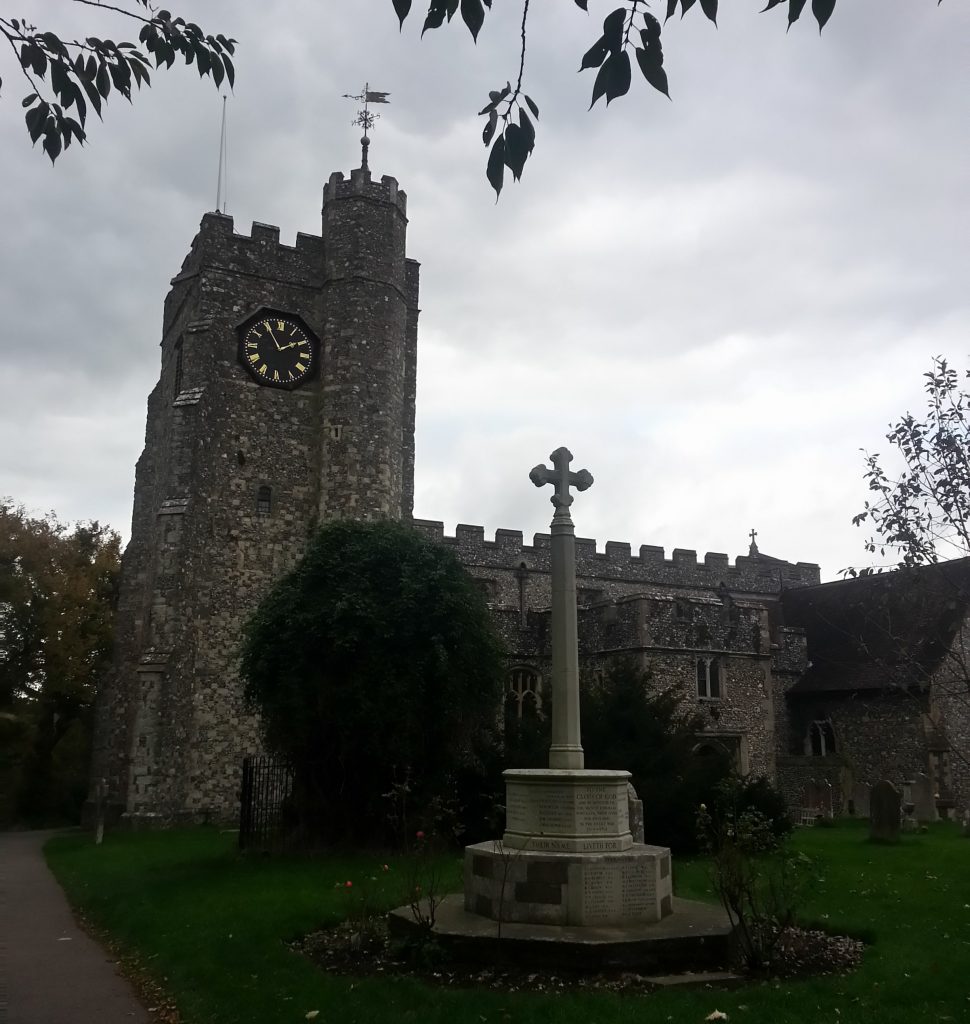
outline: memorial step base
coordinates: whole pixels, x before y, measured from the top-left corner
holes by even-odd
[[[453,962],[584,974],[616,970],[654,976],[659,984],[681,976],[686,984],[698,981],[700,971],[712,975],[698,984],[731,984],[735,976],[728,971],[735,958],[731,926],[721,906],[673,898],[673,912],[657,923],[607,927],[546,925],[500,922],[466,911],[462,894],[447,895],[437,908],[433,933],[444,954]],[[409,907],[401,907],[388,914],[389,929],[394,938],[416,938],[426,934]]]
[[[560,853],[513,848],[495,840],[466,847],[464,865],[464,910],[495,921],[579,927],[646,924],[657,922],[672,912],[672,883],[670,851],[664,847],[636,844],[621,852],[595,853]]]

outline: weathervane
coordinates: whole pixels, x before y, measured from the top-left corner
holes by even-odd
[[[368,170],[368,149],[370,142],[368,135],[369,130],[373,128],[376,121],[381,115],[369,110],[368,103],[388,103],[389,92],[370,91],[369,83],[365,83],[362,93],[357,95],[343,94],[344,98],[349,98],[363,103],[363,109],[358,111],[357,115],[351,124],[362,126],[364,134],[361,139],[362,153],[361,169]]]

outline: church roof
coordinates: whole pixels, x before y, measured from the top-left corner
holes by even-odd
[[[803,627],[807,634],[809,669],[792,689],[791,694],[924,688],[949,651],[956,632],[970,608],[970,558],[867,576],[785,591],[781,597],[785,625]]]

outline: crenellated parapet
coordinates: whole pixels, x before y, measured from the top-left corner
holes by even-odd
[[[634,555],[630,543],[608,541],[600,552],[594,539],[576,538],[577,576],[608,582],[713,590],[724,587],[733,592],[774,594],[785,588],[817,584],[820,578],[819,565],[804,562],[792,563],[765,556],[738,556],[732,564],[727,554],[708,552],[700,562],[695,550],[674,548],[668,559],[664,547],[642,544]],[[456,549],[463,564],[482,575],[488,570],[522,570],[544,574],[550,572],[551,540],[549,534],[535,534],[531,544],[526,544],[521,531],[497,529],[492,540],[485,539],[484,527],[458,524],[454,536],[445,536],[443,522],[414,519],[414,525],[432,540]]]
[[[250,235],[235,233],[233,217],[219,213],[208,213],[203,216],[200,226],[180,271],[172,281],[173,286],[208,268],[225,270],[233,273],[259,275],[269,274],[276,279],[306,286],[318,283],[324,250],[324,242],[321,236],[299,232],[294,245],[281,244],[279,227],[253,221]]]
[[[330,202],[346,199],[365,199],[394,205],[402,215],[406,217],[407,207],[407,194],[399,188],[397,180],[385,174],[379,181],[374,181],[368,168],[358,168],[351,171],[350,179],[346,179],[342,172],[333,172],[323,189],[323,204],[324,210]]]

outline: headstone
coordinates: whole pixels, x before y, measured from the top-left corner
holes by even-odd
[[[899,839],[901,816],[901,797],[899,791],[889,782],[884,780],[875,784],[870,791],[870,838],[875,841],[888,842],[895,842]]]
[[[627,783],[628,816],[629,829],[634,844],[641,844],[645,842],[643,805],[632,783]]]
[[[855,783],[852,788],[852,802],[855,816],[861,818],[870,818],[870,787],[863,783]]]
[[[963,819],[963,835],[968,838],[970,838],[970,808],[964,812]]]
[[[903,786],[901,800],[901,817],[900,826],[902,831],[907,832],[914,832],[918,831],[919,825],[914,812],[915,806],[913,796],[913,792],[915,783],[912,779],[904,781]]]
[[[935,789],[932,779],[928,775],[920,774],[911,786],[911,797],[914,807],[914,816],[920,822],[934,821],[938,818]]]

